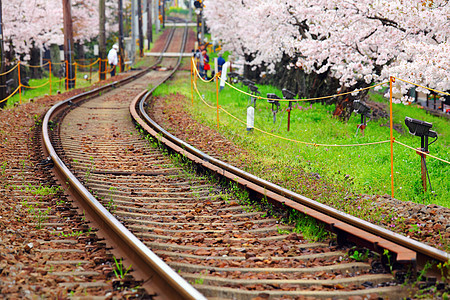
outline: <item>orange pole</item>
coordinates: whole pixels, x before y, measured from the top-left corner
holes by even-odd
[[[75,62],[74,61],[75,68],[74,83],[74,88],[76,88],[76,80],[77,76],[76,78],[77,74],[77,68],[78,64]]]
[[[395,78],[391,76],[389,81],[390,83],[390,135],[391,161],[391,196],[394,197],[394,165],[393,146],[394,142],[393,131],[393,121],[392,102],[392,96],[393,83],[395,82]]]
[[[22,100],[21,89],[22,85],[21,81],[20,60],[18,63],[18,73],[19,89],[19,96],[20,104],[22,104]]]
[[[217,105],[217,128],[219,128],[219,82],[220,81],[216,80],[216,93]],[[218,74],[216,74],[216,79],[217,79]]]
[[[102,60],[100,57],[99,62],[99,83],[101,79],[101,72],[102,64]]]
[[[193,67],[194,61],[193,63],[193,58],[191,58],[191,75],[190,73],[191,77],[191,93],[192,107],[194,104],[194,98],[193,83]]]
[[[52,76],[51,76],[52,74],[51,61],[49,61],[49,94],[52,95]]]
[[[66,92],[69,88],[69,83],[68,68],[68,62],[66,59],[65,63],[66,69]]]

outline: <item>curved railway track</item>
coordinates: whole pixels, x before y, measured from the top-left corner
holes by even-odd
[[[85,101],[92,93],[79,99],[70,99],[49,111],[43,123],[44,140],[49,157],[53,160],[60,182],[72,196],[77,198],[76,205],[98,230],[98,235],[117,257],[124,257],[124,265],[132,267],[133,275],[148,292],[167,299],[202,299],[203,295],[209,298],[226,299],[279,298],[313,297],[320,298],[347,298],[352,296],[401,298],[410,292],[396,283],[392,275],[374,267],[379,263],[357,262],[350,260],[346,254],[349,250],[331,240],[312,244],[300,234],[292,233],[292,226],[279,224],[278,220],[260,211],[250,211],[238,203],[243,200],[211,181],[189,173],[158,148],[161,143],[195,162],[237,182],[255,194],[264,195],[275,204],[279,202],[317,218],[338,235],[337,241],[348,240],[362,243],[374,250],[389,249],[398,261],[414,265],[418,256],[418,262],[431,258],[445,261],[449,255],[408,240],[402,242],[400,237],[389,238],[389,232],[323,206],[245,173],[206,155],[172,136],[150,120],[145,110],[146,102],[154,89],[172,75],[176,68],[170,60],[166,66],[169,71],[154,71],[136,74],[133,82],[113,83],[109,92]],[[148,140],[138,133],[134,120],[154,137]],[[48,123],[57,124],[51,137],[46,136],[49,132]],[[150,84],[153,88],[150,92],[145,91]]]

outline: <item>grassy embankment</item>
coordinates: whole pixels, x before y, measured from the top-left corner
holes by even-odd
[[[370,212],[355,212],[353,208],[347,208],[347,201],[343,197],[354,194],[390,194],[390,143],[356,147],[311,146],[279,138],[258,131],[248,134],[245,125],[234,120],[222,112],[220,116],[220,132],[252,153],[246,170],[261,177],[321,201],[343,209],[355,215],[363,215]],[[369,122],[364,136],[355,133],[361,117],[353,115],[348,122],[344,123],[331,116],[334,106],[328,106],[317,103],[301,102],[295,103],[291,116],[291,130],[287,133],[287,103],[283,101],[274,125],[271,110],[271,105],[264,100],[259,100],[256,105],[255,116],[255,126],[266,132],[288,139],[310,143],[338,145],[367,143],[389,140],[389,120],[383,119]],[[450,165],[431,158],[426,159],[434,193],[423,191],[420,172],[420,158],[414,151],[394,143],[395,198],[427,204],[433,203],[450,208]],[[395,139],[413,147],[420,147],[420,138],[412,136],[404,124],[405,115],[433,123],[433,128],[439,135],[437,142],[430,146],[430,154],[450,161],[450,128],[448,119],[435,117],[414,105],[393,104],[394,123],[403,128],[402,132],[393,131]],[[219,95],[220,105],[229,112],[245,122],[248,97],[227,87]],[[195,119],[217,130],[216,117],[216,110],[209,108],[200,102],[199,97],[195,95],[194,107],[186,106]],[[189,75],[187,74],[159,88],[156,92],[160,95],[175,93],[180,93],[190,98],[191,93]],[[216,105],[215,83],[203,83],[199,81],[199,91],[212,106]],[[298,180],[305,173],[317,178],[335,191],[334,195],[327,194],[316,185],[307,184]],[[271,86],[258,86],[263,95],[269,92],[282,96],[281,91]],[[376,93],[370,93],[371,100],[387,104],[387,99]],[[239,88],[246,91],[247,87],[236,84]]]

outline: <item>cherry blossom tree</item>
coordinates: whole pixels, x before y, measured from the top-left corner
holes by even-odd
[[[10,0],[3,2],[3,8],[4,40],[8,42],[5,45],[7,50],[14,50],[15,53],[24,55],[23,59],[28,60],[30,51],[33,47],[51,46],[49,44],[63,44],[63,19],[62,4],[61,0],[36,0],[32,1]],[[98,2],[95,0],[72,0],[72,15],[75,41],[82,43],[98,36],[99,27],[98,22]],[[107,31],[112,31],[117,29],[117,24],[114,20],[113,9],[117,9],[112,4],[112,0],[107,2],[109,2],[107,15],[111,17],[107,27]]]
[[[450,4],[448,0],[274,0],[231,0],[225,1],[205,0],[204,13],[212,33],[222,39],[225,49],[252,58],[248,63],[253,66],[265,66],[269,72],[273,72],[275,66],[285,55],[291,59],[285,68],[302,68],[305,72],[318,74],[327,73],[340,82],[341,88],[352,89],[388,80],[389,76],[396,76],[440,90],[450,90],[450,54],[449,40],[450,34]],[[407,85],[402,84],[402,91],[406,92]]]

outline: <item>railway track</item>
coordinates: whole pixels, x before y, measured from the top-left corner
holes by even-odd
[[[418,243],[399,245],[388,239],[386,231],[375,229],[370,233],[362,232],[363,225],[355,227],[359,221],[334,211],[329,213],[324,206],[310,204],[308,200],[261,181],[214,159],[169,135],[150,120],[146,120],[145,102],[151,93],[145,91],[149,85],[155,87],[171,76],[174,65],[171,60],[162,70],[149,72],[126,84],[114,84],[114,89],[88,101],[73,99],[65,103],[64,108],[71,108],[54,114],[59,108],[49,112],[44,121],[44,140],[50,123],[59,124],[53,129],[54,134],[45,141],[48,153],[55,165],[60,183],[71,196],[79,198],[75,203],[79,211],[85,213],[94,228],[99,228],[97,240],[104,238],[103,249],[111,246],[115,258],[124,258],[124,267],[131,266],[133,276],[141,281],[130,283],[120,279],[117,284],[139,285],[147,289],[147,295],[156,293],[158,297],[172,299],[185,298],[199,299],[203,298],[232,299],[317,297],[316,298],[382,297],[394,299],[409,295],[410,291],[395,282],[393,275],[384,271],[376,259],[360,262],[349,259],[348,249],[331,239],[318,243],[312,243],[301,235],[293,232],[293,226],[280,224],[278,219],[261,211],[253,211],[241,205],[245,199],[208,179],[187,172],[180,162],[176,163],[158,148],[162,142],[196,163],[222,174],[275,203],[282,202],[287,206],[318,218],[337,234],[339,243],[344,239],[362,243],[375,250],[389,249],[397,261],[412,264],[416,262]],[[445,258],[445,254],[426,247],[418,258]],[[137,132],[134,120],[155,137],[148,139]],[[74,175],[63,174],[64,165],[70,169]],[[53,142],[55,151],[47,144]],[[98,212],[104,216],[95,218]]]

